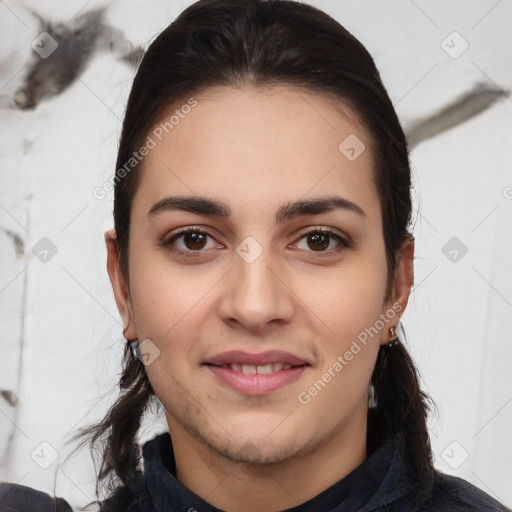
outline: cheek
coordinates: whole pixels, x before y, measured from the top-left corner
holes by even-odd
[[[208,300],[208,292],[212,290],[218,280],[217,274],[200,268],[196,265],[179,266],[168,261],[162,251],[153,251],[147,248],[134,250],[130,262],[130,280],[136,326],[139,336],[143,336],[157,340],[177,339],[176,333],[180,333],[180,340],[184,334],[193,332],[193,328],[187,331],[186,327],[194,318],[197,325],[197,319]]]
[[[187,407],[195,408],[192,403],[187,405],[187,400],[181,400],[190,393],[194,393],[194,385],[192,359],[200,319],[205,303],[205,294],[208,288],[202,280],[187,279],[183,274],[150,265],[147,261],[139,267],[139,273],[134,268],[134,280],[131,287],[136,328],[139,341],[149,339],[157,348],[158,357],[150,364],[145,367],[150,383],[166,409],[172,409],[177,402]],[[134,258],[133,263],[135,268],[138,260]],[[186,382],[186,391],[182,390]],[[198,411],[192,411],[195,415]]]
[[[383,326],[381,318],[386,281],[386,264],[384,254],[376,251],[373,258],[359,257],[357,262],[333,274],[327,279],[314,280],[304,279],[303,283],[309,281],[309,295],[304,287],[299,293],[308,298],[307,303],[310,318],[315,318],[315,325],[310,328],[318,334],[317,339],[322,357],[321,365],[316,378],[328,383],[317,403],[320,407],[332,400],[356,402],[365,394],[375,363],[380,343],[380,333]],[[323,389],[321,382],[317,387]]]
[[[313,274],[301,274],[294,282],[294,291],[321,322],[322,330],[328,337],[333,336],[342,340],[346,340],[375,323],[381,313],[385,295],[386,277],[386,265],[384,257],[374,253],[374,257],[353,256],[337,268],[327,272],[317,272]]]
[[[322,420],[333,426],[350,411],[366,400],[367,389],[375,364],[380,344],[380,318],[385,280],[378,273],[372,274],[366,273],[362,276],[354,274],[344,280],[343,284],[331,285],[329,300],[324,294],[324,303],[319,295],[311,308],[320,320],[313,328],[320,334],[317,338],[322,361],[309,382],[300,390],[302,394],[298,397],[301,404],[310,403],[318,416],[326,417],[325,411],[331,411],[335,403],[338,413],[327,415],[330,419]]]

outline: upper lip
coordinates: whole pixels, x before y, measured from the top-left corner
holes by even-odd
[[[288,364],[292,366],[298,366],[307,365],[308,363],[299,357],[287,352],[276,350],[271,350],[259,353],[250,353],[242,351],[231,351],[220,353],[206,360],[203,364],[211,364],[216,366],[220,366],[228,364],[236,364],[260,366],[261,365],[282,363],[283,364]]]

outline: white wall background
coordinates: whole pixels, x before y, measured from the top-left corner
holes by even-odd
[[[480,81],[504,90],[503,99],[476,118],[415,147],[411,154],[416,192],[416,246],[415,287],[404,321],[411,351],[419,366],[425,387],[439,406],[439,414],[430,421],[437,466],[445,472],[465,478],[511,507],[512,503],[512,371],[512,172],[510,160],[512,143],[512,101],[507,92],[512,86],[512,0],[389,1],[371,0],[318,0],[309,2],[333,15],[363,42],[374,57],[405,127],[442,107]],[[94,499],[94,478],[89,454],[84,451],[64,466],[62,461],[72,448],[63,445],[76,428],[100,419],[114,399],[122,348],[122,332],[105,266],[104,231],[112,226],[112,194],[98,201],[91,192],[113,174],[122,114],[134,71],[112,54],[97,55],[77,81],[68,90],[32,111],[15,110],[9,103],[35,57],[31,44],[39,33],[36,19],[29,13],[29,6],[48,19],[64,21],[101,4],[93,0],[50,0],[46,2],[6,0],[0,2],[0,100],[2,104],[0,131],[0,389],[13,391],[20,401],[14,407],[0,396],[0,478],[61,495],[78,506]],[[108,20],[135,44],[147,45],[191,1],[159,0],[116,0],[108,9]],[[448,55],[440,45],[455,30],[470,45],[457,59]],[[31,250],[42,237],[50,238],[58,252],[44,264]],[[467,247],[467,253],[453,263],[441,249],[454,236]],[[144,437],[149,438],[166,426],[162,423],[148,426]]]

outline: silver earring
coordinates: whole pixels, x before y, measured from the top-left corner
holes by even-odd
[[[372,382],[370,381],[368,388],[368,393],[369,397],[368,404],[369,409],[371,409],[376,408],[377,404],[375,397],[375,388]]]
[[[402,329],[402,325],[401,324],[399,320],[397,327],[391,327],[389,328],[390,338],[389,342],[385,345],[388,347],[392,347],[396,346],[399,342],[400,340],[397,331],[398,330]]]
[[[140,351],[138,340],[133,341],[127,340],[130,345],[131,350],[133,357],[138,359],[141,361],[142,361],[142,357]]]

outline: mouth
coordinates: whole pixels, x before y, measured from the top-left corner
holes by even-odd
[[[290,353],[279,351],[268,351],[258,354],[252,354],[241,351],[232,351],[219,354],[209,359],[203,364],[212,374],[218,383],[230,389],[246,395],[266,395],[284,387],[297,380],[311,364],[301,358]]]
[[[233,363],[234,364],[225,364],[220,366],[212,365],[220,368],[228,369],[234,372],[239,373],[243,373],[247,375],[266,375],[279,372],[285,370],[304,365],[300,365],[294,366],[289,364],[277,363],[274,364],[270,363],[262,365],[253,365]]]
[[[258,353],[252,353],[236,350],[216,354],[208,359],[203,363],[220,367],[226,365],[256,366],[254,367],[283,364],[281,365],[300,366],[310,363],[307,360],[292,353],[278,350],[269,350]]]

